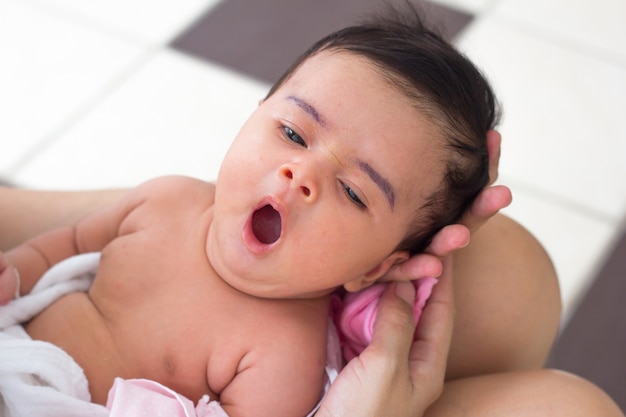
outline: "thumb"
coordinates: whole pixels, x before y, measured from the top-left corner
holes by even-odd
[[[373,349],[380,351],[387,356],[404,358],[408,357],[411,347],[415,330],[415,324],[413,316],[413,305],[415,301],[416,291],[414,286],[411,282],[401,281],[391,283],[387,287],[380,301],[377,317],[374,326],[374,332],[370,346]]]
[[[397,283],[392,287],[395,287],[395,295],[406,303],[407,303],[412,312],[413,305],[415,301],[416,293],[415,287],[412,282],[402,281]]]

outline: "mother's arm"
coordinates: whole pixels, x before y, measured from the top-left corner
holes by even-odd
[[[0,186],[0,250],[7,250],[42,232],[61,226],[65,226],[73,224],[84,215],[120,198],[126,190],[107,190],[72,192],[58,191],[38,191]]]
[[[7,250],[43,232],[62,226],[74,225],[80,218],[109,204],[118,200],[127,193],[129,189],[107,189],[76,191],[48,191],[0,186],[0,250]]]

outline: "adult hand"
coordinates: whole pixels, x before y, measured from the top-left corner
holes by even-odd
[[[501,136],[499,132],[492,130],[487,132],[487,146],[489,157],[489,184],[479,195],[463,218],[461,223],[474,232],[483,224],[500,210],[510,204],[512,200],[512,196],[510,190],[505,186],[493,186],[494,182],[497,180],[499,163],[501,151]]]
[[[417,330],[417,339],[413,341],[415,326],[412,309],[415,293],[414,286],[407,282],[396,282],[389,285],[381,300],[372,341],[360,355],[349,362],[341,372],[324,399],[315,417],[349,417],[376,416],[419,417],[439,396],[443,388],[447,357],[450,345],[453,325],[453,295],[451,281],[451,260],[447,257],[443,274],[422,314]]]
[[[442,269],[442,264],[440,259],[456,250],[466,246],[470,239],[470,232],[474,232],[501,209],[509,205],[512,199],[511,191],[505,186],[494,186],[493,183],[497,180],[501,145],[501,135],[496,130],[492,130],[487,133],[487,147],[489,155],[489,184],[478,196],[459,224],[448,225],[436,234],[424,254],[417,254],[407,261],[393,267],[384,277],[384,281],[396,281],[422,278],[428,276],[440,276]]]

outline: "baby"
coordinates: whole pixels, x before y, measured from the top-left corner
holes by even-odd
[[[323,384],[330,295],[339,287],[354,293],[384,278],[387,271],[424,249],[442,226],[455,222],[489,180],[485,136],[497,121],[495,97],[479,71],[450,45],[424,27],[417,15],[404,18],[380,18],[330,34],[307,50],[270,90],[236,136],[223,162],[215,186],[192,178],[168,177],[151,180],[128,193],[122,200],[79,221],[74,227],[50,231],[0,256],[0,301],[9,301],[17,290],[16,270],[21,278],[21,294],[28,293],[46,269],[77,253],[102,251],[99,269],[89,292],[65,295],[24,326],[32,339],[50,342],[64,349],[85,371],[93,401],[103,404],[115,377],[153,379],[195,401],[205,394],[219,401],[230,416],[304,416],[319,401]]]

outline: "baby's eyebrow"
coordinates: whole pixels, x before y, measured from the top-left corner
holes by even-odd
[[[372,179],[385,195],[392,210],[393,211],[395,203],[395,195],[394,190],[392,186],[388,180],[387,180],[370,165],[366,161],[357,160],[359,168],[363,171]]]
[[[386,179],[368,163],[361,160],[357,160],[357,163],[360,169],[368,175],[372,180],[381,190],[385,195],[392,211],[393,211],[395,203],[395,195],[394,190],[390,182]],[[286,99],[293,102],[308,114],[319,124],[326,129],[327,125],[325,120],[313,105],[312,105],[302,98],[291,95]]]
[[[312,117],[315,121],[323,127],[328,126],[325,120],[313,105],[301,98],[296,96],[291,95],[286,98],[293,102]]]

